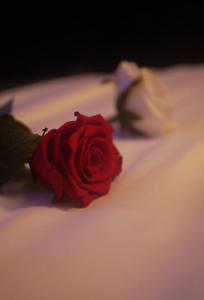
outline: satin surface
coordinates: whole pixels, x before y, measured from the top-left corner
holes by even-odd
[[[158,71],[159,76],[167,84],[173,107],[174,117],[179,127],[170,134],[157,138],[136,138],[116,130],[113,138],[123,157],[123,172],[113,183],[109,194],[99,198],[86,208],[80,209],[71,207],[57,208],[52,204],[52,193],[30,182],[21,188],[21,182],[4,190],[0,195],[0,277],[1,287],[0,296],[2,300],[46,299],[75,300],[85,299],[110,300],[161,300],[204,300],[204,294],[204,167],[204,65],[198,66],[177,66]],[[74,111],[89,115],[100,113],[106,118],[114,112],[115,86],[111,83],[101,84],[106,75],[89,74],[44,82],[10,90],[0,94],[0,99],[15,97],[14,112],[15,117],[29,125],[34,132],[41,133],[43,128],[56,128],[68,120],[74,120]]]

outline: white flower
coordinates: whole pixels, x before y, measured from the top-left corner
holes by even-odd
[[[121,94],[128,90],[131,84],[138,81],[134,86],[132,86],[128,94],[128,98],[125,104],[125,110],[135,114],[141,116],[141,119],[135,121],[131,120],[131,127],[147,135],[152,136],[158,136],[166,133],[170,131],[176,127],[175,122],[172,121],[172,113],[171,102],[169,98],[167,89],[154,73],[147,68],[140,68],[132,62],[122,62],[118,67],[115,74],[115,81],[117,86],[118,94],[118,99]]]
[[[134,81],[139,79],[140,77],[140,72],[141,74],[139,67],[133,62],[122,61],[118,66],[116,70],[115,78],[116,84],[118,88],[119,93],[122,92],[124,92]]]

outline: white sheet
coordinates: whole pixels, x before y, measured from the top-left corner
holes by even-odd
[[[177,66],[160,71],[161,76],[168,86],[174,109],[175,118],[179,124],[179,129],[164,137],[148,139],[135,139],[127,135],[115,134],[115,142],[124,158],[123,171],[113,184],[109,194],[98,199],[85,209],[58,209],[51,204],[52,194],[42,189],[33,190],[31,185],[17,193],[5,193],[0,195],[0,299],[5,300],[44,299],[77,300],[81,299],[98,300],[155,300],[204,300],[204,129],[204,65],[199,66]],[[100,81],[104,76],[92,74],[55,80],[7,91],[1,94],[0,98],[15,97],[14,113],[17,118],[27,123],[36,133],[45,127],[52,128],[74,118],[73,114],[75,110],[88,115],[100,113],[106,117],[113,112],[114,87],[110,84],[101,85]]]

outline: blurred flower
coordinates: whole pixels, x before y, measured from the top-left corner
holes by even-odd
[[[122,128],[137,134],[152,136],[157,136],[162,135],[174,129],[176,125],[172,118],[172,113],[171,102],[166,88],[153,71],[147,68],[139,68],[135,63],[125,61],[119,64],[114,77],[117,88],[117,100],[116,98],[117,115],[114,119],[120,122]]]

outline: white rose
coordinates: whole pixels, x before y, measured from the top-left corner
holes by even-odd
[[[137,65],[131,62],[122,62],[119,66],[115,74],[115,81],[117,86],[118,92],[118,97],[122,93],[126,91],[131,84],[139,80],[137,84],[132,87],[128,95],[128,99],[125,105],[125,110],[129,111],[137,115],[141,116],[141,120],[131,121],[131,126],[147,135],[152,136],[158,136],[166,133],[170,131],[176,127],[176,123],[172,121],[172,111],[171,104],[166,87],[162,83],[157,77],[154,73],[147,68],[141,68],[139,69]]]
[[[122,61],[118,66],[115,73],[115,78],[116,84],[118,88],[118,92],[120,93],[125,91],[134,81],[139,79],[140,77],[140,73],[141,73],[140,69],[134,62]]]

